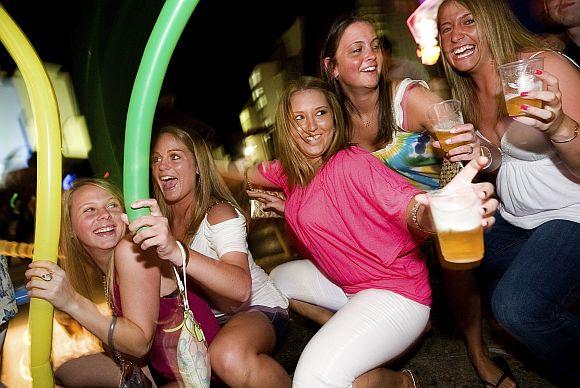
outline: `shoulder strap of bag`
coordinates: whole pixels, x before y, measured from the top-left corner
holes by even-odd
[[[181,266],[183,273],[183,283],[180,276],[175,266],[173,266],[173,269],[181,297],[183,304],[185,312],[186,311],[190,310],[187,294],[187,277],[185,267],[185,265]]]

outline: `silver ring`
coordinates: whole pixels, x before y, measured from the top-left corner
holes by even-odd
[[[53,274],[50,272],[48,272],[40,276],[42,280],[47,281],[51,281],[53,278]]]
[[[472,154],[474,150],[474,149],[472,145],[468,145],[469,149],[469,150],[468,154]]]

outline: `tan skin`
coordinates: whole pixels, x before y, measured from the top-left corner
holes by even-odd
[[[476,107],[480,118],[477,129],[496,146],[501,147],[501,139],[509,129],[520,124],[530,125],[530,131],[538,131],[549,139],[560,140],[571,138],[574,122],[580,120],[580,108],[577,103],[580,93],[580,74],[560,56],[549,52],[540,54],[544,59],[544,73],[535,75],[545,83],[545,92],[532,92],[525,98],[539,98],[544,101],[544,109],[528,106],[524,107],[525,117],[497,120],[496,113],[498,109],[496,96],[502,93],[499,76],[493,64],[487,43],[479,39],[477,22],[473,18],[469,10],[455,2],[449,2],[440,7],[438,22],[443,53],[448,63],[456,69],[469,74],[477,85],[477,100],[481,102]],[[501,372],[491,361],[477,342],[468,347],[471,359],[481,378],[487,381],[496,381]],[[480,299],[474,290],[472,299],[462,308],[466,312],[459,321],[463,320],[463,324],[473,332],[470,338],[481,339],[481,324]],[[552,144],[570,171],[578,177],[580,170],[580,141],[576,139],[572,142],[561,144]],[[472,45],[474,49],[461,56],[455,54],[453,50],[466,45]],[[507,378],[500,387],[514,387],[515,383]],[[521,53],[520,59],[527,59],[533,53]],[[565,79],[565,84],[558,81]]]
[[[106,191],[93,185],[87,185],[78,189],[72,196],[71,217],[74,232],[84,248],[103,274],[107,273],[109,261],[114,251],[123,316],[118,318],[114,333],[114,343],[117,350],[137,358],[144,357],[150,349],[156,328],[155,322],[158,316],[159,285],[160,277],[156,257],[139,251],[131,241],[125,237],[125,227],[121,219],[122,205]],[[111,316],[100,311],[97,305],[74,290],[68,280],[66,273],[57,264],[47,261],[36,261],[30,264],[25,274],[28,280],[27,287],[30,296],[49,301],[56,308],[68,314],[105,343],[107,343]],[[95,355],[93,361],[112,373],[114,378],[118,369],[110,359],[102,355]],[[48,281],[41,280],[40,276],[48,272],[52,273],[52,280]],[[109,232],[96,232],[103,227],[114,228]],[[102,381],[103,376],[93,376],[96,381]],[[91,371],[87,371],[90,380]],[[143,288],[143,284],[150,285]]]
[[[176,265],[182,265],[182,257],[176,242],[176,237],[182,239],[191,220],[191,208],[195,206],[196,162],[190,150],[171,134],[162,134],[154,146],[152,161],[152,174],[156,184],[160,186],[166,200],[172,208],[174,222],[170,225],[167,219],[162,214],[155,199],[140,200],[133,204],[133,208],[148,207],[152,215],[139,218],[129,225],[129,229],[133,234],[145,224],[148,228],[134,235],[133,241],[144,249],[155,247],[160,258]],[[282,366],[267,354],[273,350],[276,338],[272,324],[264,313],[256,311],[236,312],[217,334],[209,348],[210,360],[213,372],[230,387],[289,387],[292,382]],[[224,311],[233,313],[251,296],[251,281],[247,252],[230,252],[223,255],[217,261],[188,248],[190,255],[190,260],[186,268],[187,273],[207,295],[212,306]],[[208,222],[213,225],[238,217],[233,207],[225,202],[214,206],[208,211]]]
[[[330,144],[330,137],[335,131],[331,112],[323,92],[316,90],[307,90],[294,93],[290,100],[295,122],[295,130],[292,134],[292,139],[316,171],[320,170],[322,163],[321,156]],[[413,382],[408,373],[395,372],[382,368],[376,368],[358,377],[354,382],[353,386],[358,388],[391,386],[404,387],[413,387]],[[408,203],[406,215],[407,224],[411,232],[420,235],[424,233],[417,228],[411,217],[411,210],[417,202],[423,204],[418,213],[418,220],[423,229],[430,231],[435,230],[428,209],[428,200],[426,194],[419,194]],[[493,187],[489,182],[475,185],[483,202],[481,211],[482,215],[482,224],[485,228],[492,227],[494,220],[492,215],[497,207],[497,200],[489,198],[493,193]],[[471,161],[454,179],[450,184],[450,188],[470,185],[477,172],[487,163],[487,158],[478,158]],[[320,307],[297,301],[292,301],[293,305],[306,314],[312,313],[322,325],[332,315]],[[262,177],[257,168],[253,167],[248,174],[249,179],[256,184],[271,185],[266,179]],[[266,194],[254,192],[247,192],[251,197],[268,202],[271,197]]]
[[[378,130],[378,96],[379,70],[383,65],[384,60],[377,35],[373,26],[364,22],[356,22],[347,27],[339,42],[334,64],[329,57],[324,60],[325,66],[332,71],[332,75],[338,79],[342,89],[352,105],[347,106],[347,110],[353,122],[353,142],[370,151],[375,151],[387,145],[374,143]],[[432,127],[425,115],[425,108],[442,100],[436,94],[422,87],[414,87],[408,93],[405,115],[407,123],[406,131],[417,132],[432,131]],[[453,132],[459,134],[449,140],[449,144],[468,142],[468,144],[453,149],[447,156],[452,161],[468,161],[479,155],[479,140],[474,134],[473,126],[469,123],[455,128]],[[399,83],[393,83],[392,93],[394,93]],[[433,145],[440,149],[439,143],[435,141]]]

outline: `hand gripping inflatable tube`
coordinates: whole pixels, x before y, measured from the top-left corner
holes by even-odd
[[[123,186],[126,209],[130,221],[149,213],[149,209],[131,209],[131,204],[140,199],[149,198],[149,157],[153,119],[163,80],[172,54],[179,38],[199,0],[168,0],[164,5],[156,22],[145,48],[143,56],[136,77],[130,100],[127,117],[124,148]]]

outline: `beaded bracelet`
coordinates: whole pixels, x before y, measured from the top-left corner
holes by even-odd
[[[430,234],[434,234],[435,233],[426,230],[419,224],[418,219],[418,211],[421,205],[421,203],[420,202],[416,202],[416,203],[413,207],[411,213],[412,220],[417,229],[424,233]]]
[[[579,129],[579,124],[578,122],[574,122],[576,123],[573,131],[574,131],[573,135],[569,138],[564,140],[558,141],[559,140],[554,140],[550,138],[550,141],[553,143],[559,144],[566,143],[573,141],[578,135]]]

